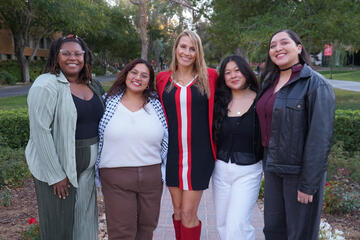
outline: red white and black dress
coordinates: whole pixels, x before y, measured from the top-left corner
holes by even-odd
[[[169,134],[168,153],[166,171],[166,185],[172,187],[178,187],[183,190],[203,190],[208,188],[210,178],[212,174],[216,157],[214,147],[212,140],[212,124],[214,100],[215,83],[218,75],[214,69],[208,69],[208,74],[210,90],[210,98],[206,95],[202,95],[195,84],[197,76],[185,86],[178,84],[174,81],[174,87],[170,92],[167,90],[172,81],[171,76],[171,72],[163,72],[159,73],[156,79],[157,85],[157,89],[167,117]]]

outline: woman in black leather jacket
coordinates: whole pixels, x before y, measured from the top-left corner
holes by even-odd
[[[264,213],[265,222],[264,233],[267,240],[309,240],[318,239],[318,235],[327,165],[327,158],[330,150],[333,130],[335,105],[335,97],[333,89],[325,78],[311,68],[308,54],[296,33],[290,30],[280,30],[273,35],[269,43],[269,50],[265,69],[261,77],[264,85],[257,104],[257,111],[260,123],[262,143],[264,147],[265,200]]]
[[[255,100],[260,88],[255,75],[247,62],[241,56],[227,56],[221,63],[217,89],[215,94],[214,115],[214,130],[217,149],[217,159],[212,177],[214,198],[216,215],[216,224],[221,240],[231,240],[236,239],[255,240],[255,232],[251,222],[252,215],[254,206],[258,197],[262,172],[262,148],[260,140],[260,130],[255,107]]]

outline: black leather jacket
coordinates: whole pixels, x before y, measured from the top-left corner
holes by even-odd
[[[325,78],[305,64],[298,77],[297,77],[280,89],[275,99],[272,115],[271,131],[267,157],[265,160],[265,171],[268,171],[283,174],[298,174],[300,178],[298,189],[302,192],[309,194],[313,194],[318,190],[322,178],[327,168],[327,158],[331,147],[333,131],[335,110],[335,98],[334,91],[332,87]],[[275,76],[271,77],[273,78],[265,82],[263,89],[259,96],[274,82]]]

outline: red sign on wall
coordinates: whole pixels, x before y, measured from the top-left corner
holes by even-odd
[[[325,44],[324,47],[324,56],[332,56],[333,47],[332,44]]]

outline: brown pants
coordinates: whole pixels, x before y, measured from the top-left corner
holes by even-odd
[[[151,240],[153,236],[153,232],[157,225],[159,217],[161,197],[163,188],[163,184],[161,178],[161,169],[160,164],[155,165],[140,167],[100,168],[100,176],[104,197],[107,226],[109,236],[109,240],[121,239],[122,240]]]

